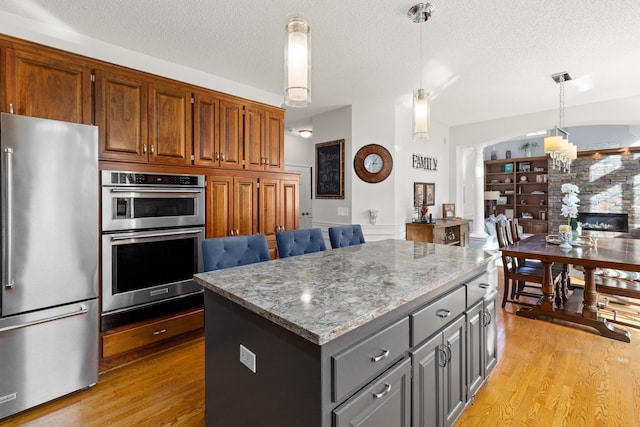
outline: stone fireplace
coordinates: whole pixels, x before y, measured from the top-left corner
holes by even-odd
[[[602,232],[629,237],[640,238],[640,152],[625,150],[605,150],[600,153],[594,151],[580,153],[572,165],[570,174],[551,169],[551,159],[548,165],[549,193],[548,197],[549,233],[556,233],[559,225],[568,221],[560,213],[562,201],[561,185],[565,183],[576,184],[580,189],[580,204],[578,221],[583,223],[583,231],[591,226],[590,232]]]

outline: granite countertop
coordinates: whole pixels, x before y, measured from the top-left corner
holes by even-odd
[[[385,240],[348,247],[197,274],[194,280],[204,287],[234,302],[317,344],[322,345],[346,333],[465,275],[497,258],[497,253],[476,249],[400,240]]]

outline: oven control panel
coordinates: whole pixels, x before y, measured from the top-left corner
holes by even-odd
[[[119,171],[102,171],[102,186],[127,186],[131,185],[138,186],[143,186],[147,185],[152,186],[193,187],[204,187],[204,176],[200,175],[167,174],[151,173],[125,172]]]

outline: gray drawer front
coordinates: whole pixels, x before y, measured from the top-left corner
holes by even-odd
[[[411,321],[411,346],[415,346],[438,331],[465,311],[466,299],[466,288],[462,286],[452,292],[431,303],[418,311],[410,315]]]
[[[357,425],[366,425],[402,427],[408,427],[411,420],[411,359],[407,358],[370,385],[333,411],[333,427],[347,427]]]
[[[332,357],[333,402],[337,402],[341,400],[360,386],[364,385],[404,355],[405,351],[409,349],[409,319],[406,317],[354,346]]]
[[[467,291],[467,307],[471,307],[486,297],[486,295],[495,291],[497,286],[497,270],[495,268],[490,272],[486,272],[474,278],[466,283]]]

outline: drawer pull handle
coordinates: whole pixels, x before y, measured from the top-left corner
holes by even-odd
[[[155,331],[153,333],[154,336],[160,335],[166,333],[166,329],[161,329],[163,330]]]
[[[379,361],[389,356],[390,352],[389,350],[385,349],[380,349],[384,351],[383,352],[381,355],[374,357],[372,355],[371,360],[374,363]]]
[[[385,395],[389,393],[392,387],[390,384],[384,382],[385,388],[382,392],[378,393],[373,393],[374,398],[378,399],[384,397]]]
[[[436,312],[437,317],[446,318],[450,316],[451,312],[450,310],[442,309],[441,309]]]
[[[486,283],[480,283],[478,286],[483,289],[489,288],[490,286],[490,284]]]

